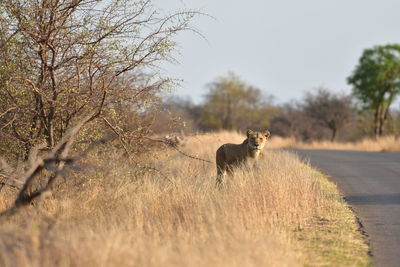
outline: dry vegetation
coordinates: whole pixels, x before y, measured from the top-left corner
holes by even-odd
[[[271,147],[276,148],[289,148],[312,149],[319,149],[342,150],[349,150],[370,151],[381,152],[396,151],[400,151],[400,138],[393,136],[387,136],[383,137],[380,137],[376,139],[369,138],[365,138],[359,141],[355,142],[339,142],[321,141],[303,142],[299,141],[294,138],[290,138],[274,137],[271,141]]]
[[[362,235],[358,232],[354,217],[341,198],[335,186],[330,183],[319,173],[299,161],[295,155],[280,150],[269,150],[260,165],[260,173],[239,171],[223,190],[215,188],[215,165],[186,157],[174,150],[164,151],[142,160],[148,166],[153,166],[162,171],[143,172],[107,147],[88,158],[83,171],[74,170],[66,174],[67,179],[58,187],[54,196],[37,203],[11,219],[2,223],[0,230],[0,266],[292,266],[307,265],[364,266],[369,264],[368,250]],[[181,149],[195,156],[213,161],[216,148],[224,142],[241,142],[244,136],[234,133],[223,132],[189,138]],[[0,193],[0,209],[3,210],[10,205],[15,195],[14,191],[4,188]]]

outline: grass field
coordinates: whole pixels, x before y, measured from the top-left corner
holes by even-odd
[[[106,150],[90,156],[83,169],[68,173],[65,182],[59,186],[54,195],[38,203],[0,226],[0,266],[305,266],[369,266],[370,260],[364,238],[358,230],[354,215],[344,203],[335,186],[319,173],[300,161],[296,156],[287,152],[267,148],[265,157],[261,160],[259,171],[249,171],[237,170],[236,175],[229,180],[225,188],[220,190],[215,187],[215,165],[206,162],[189,158],[172,149],[153,154],[145,159],[140,159],[143,165],[150,166],[145,173],[115,153]],[[180,149],[193,156],[213,161],[216,148],[226,142],[241,143],[245,137],[235,133],[224,132],[190,137]],[[0,193],[0,210],[8,208],[16,192],[4,189]]]
[[[273,137],[271,141],[271,147],[278,148],[289,148],[312,149],[317,149],[340,150],[356,150],[360,151],[383,152],[390,152],[400,151],[400,138],[396,138],[395,136],[385,136],[377,139],[365,138],[359,141],[355,142],[346,142],[314,141],[307,143],[298,141],[294,138]]]

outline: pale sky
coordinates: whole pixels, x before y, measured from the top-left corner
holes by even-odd
[[[277,103],[301,98],[306,91],[322,86],[332,91],[349,93],[351,89],[345,79],[352,73],[364,48],[391,43],[400,43],[400,0],[246,0],[156,0],[166,12],[185,8],[196,9],[209,14],[215,18],[199,17],[193,21],[193,25],[205,36],[206,40],[192,33],[181,34],[177,40],[180,46],[179,65],[168,65],[164,67],[169,75],[183,80],[181,88],[176,91],[177,95],[188,96],[195,102],[199,102],[207,91],[206,84],[231,71],[238,75],[249,84],[258,87],[267,95],[274,95]]]

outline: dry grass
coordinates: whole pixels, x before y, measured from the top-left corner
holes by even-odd
[[[260,164],[260,172],[255,171],[245,172],[240,169],[223,190],[215,188],[215,165],[190,159],[172,150],[153,155],[151,159],[165,175],[142,173],[118,156],[110,153],[100,160],[100,155],[93,156],[91,160],[101,164],[101,168],[86,170],[86,174],[69,174],[70,179],[59,188],[57,197],[47,199],[25,213],[2,225],[0,229],[0,266],[298,266],[307,265],[364,266],[369,264],[368,249],[356,227],[354,216],[344,204],[335,187],[319,173],[299,161],[295,155],[282,151],[269,151]],[[244,137],[238,134],[225,132],[190,138],[182,149],[193,155],[213,161],[216,148],[224,142],[241,142]],[[2,191],[0,197],[1,210],[9,205],[13,192]]]
[[[319,141],[315,141],[308,143],[300,142],[293,138],[289,138],[273,137],[270,143],[270,147],[277,148],[289,148],[312,149],[318,149],[341,150],[351,150],[383,152],[384,151],[400,151],[400,139],[393,136],[387,136],[376,139],[365,138],[360,141],[356,142],[339,142]]]

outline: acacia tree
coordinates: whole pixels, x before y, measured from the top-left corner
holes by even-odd
[[[328,128],[331,132],[331,141],[334,141],[337,135],[337,133],[350,119],[353,113],[352,101],[350,96],[340,95],[336,95],[332,93],[325,89],[321,88],[315,94],[307,93],[303,103],[302,107],[306,115],[307,116],[313,119],[324,127]]]
[[[3,148],[14,144],[23,145],[25,154],[35,143],[45,141],[50,148],[60,139],[71,122],[90,112],[94,113],[92,120],[100,118],[115,131],[123,131],[125,111],[143,111],[156,96],[158,91],[170,85],[171,80],[160,76],[157,70],[158,63],[162,61],[173,61],[171,53],[175,47],[174,36],[180,31],[190,29],[189,22],[196,12],[182,12],[164,16],[153,6],[152,1],[117,0],[1,0],[0,6],[0,130]]]
[[[373,111],[374,117],[374,124],[373,129],[375,137],[383,135],[384,127],[389,115],[390,106],[400,92],[400,45],[394,44],[392,45],[376,46],[370,49],[366,49],[363,53],[353,73],[348,79],[348,83],[353,86],[353,93],[360,101],[364,109]]]
[[[208,130],[213,129],[241,129],[251,127],[266,127],[275,110],[264,97],[259,89],[249,85],[242,81],[238,76],[230,72],[227,76],[219,78],[208,85],[209,92],[205,96],[201,121],[202,127]]]

